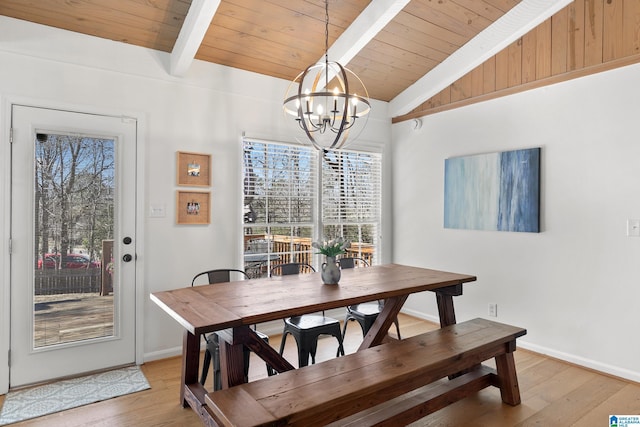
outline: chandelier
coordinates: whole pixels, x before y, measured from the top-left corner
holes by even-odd
[[[328,60],[328,29],[329,23],[328,0],[325,0],[325,51],[324,60],[308,67],[293,80],[289,86],[283,104],[285,116],[293,116],[299,127],[304,132],[304,136],[317,150],[339,149],[343,147],[351,133],[351,141],[357,137],[364,127],[367,121],[370,108],[368,93],[364,85],[357,75],[337,62]]]

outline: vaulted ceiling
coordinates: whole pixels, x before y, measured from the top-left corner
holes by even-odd
[[[309,65],[323,58],[325,46],[325,5],[323,0],[1,0],[0,14],[49,26],[171,53],[170,74],[180,76],[186,73],[194,59],[211,62],[288,80],[292,80]],[[572,1],[565,0],[329,0],[329,58],[348,67],[363,80],[371,98],[389,102],[391,117],[405,114],[506,47]]]

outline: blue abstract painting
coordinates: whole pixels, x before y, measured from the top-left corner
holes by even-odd
[[[445,159],[444,220],[444,228],[524,232],[539,232],[540,188],[540,148],[518,150]]]

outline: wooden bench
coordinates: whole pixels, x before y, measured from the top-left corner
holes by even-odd
[[[387,343],[348,355],[267,378],[207,394],[203,409],[211,416],[211,426],[323,426],[336,422],[335,426],[354,425],[404,425],[421,418],[471,394],[489,386],[499,386],[503,402],[512,405],[519,405],[520,397],[513,354],[516,349],[516,338],[527,333],[524,329],[481,319],[474,319],[403,340]],[[495,357],[496,370],[480,364]],[[441,380],[449,376],[454,379]],[[384,403],[394,400],[391,405]]]

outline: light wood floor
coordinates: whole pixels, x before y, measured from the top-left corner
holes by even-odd
[[[488,388],[473,396],[456,403],[417,422],[411,426],[476,426],[497,427],[520,426],[581,426],[592,427],[608,426],[608,415],[640,415],[640,384],[609,377],[553,359],[520,349],[515,354],[522,399],[522,404],[514,408],[501,403],[499,389]],[[179,403],[180,358],[172,358],[146,363],[142,368],[151,386],[149,390],[93,404],[13,425],[17,427],[38,426],[63,426],[67,427],[88,426],[201,426],[200,421],[192,410],[182,408]],[[433,324],[407,316],[400,315],[401,334],[407,337],[436,328]],[[344,349],[348,352],[355,351],[362,337],[357,323],[350,323]],[[336,343],[333,338],[322,338],[319,345],[318,361],[335,356]],[[265,365],[258,359],[251,359],[250,380],[266,376]],[[287,342],[285,357],[291,361],[295,361],[295,341],[290,338]],[[279,337],[270,337],[271,343],[275,348],[279,348]],[[4,400],[4,396],[0,396],[0,403]],[[211,387],[210,377],[207,386]]]

